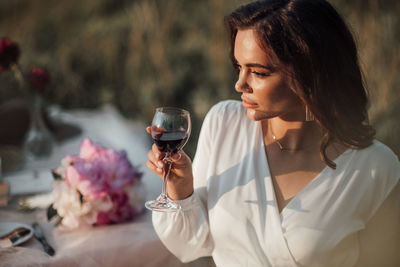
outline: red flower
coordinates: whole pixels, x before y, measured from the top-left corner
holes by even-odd
[[[32,89],[37,92],[40,93],[44,92],[45,88],[47,87],[50,82],[50,75],[45,69],[38,67],[31,67],[31,73],[29,78],[29,82]]]
[[[17,63],[20,54],[20,50],[18,45],[17,44],[12,42],[8,39],[7,38],[3,38],[1,39],[0,40],[0,73],[9,69],[11,65]]]
[[[97,216],[96,225],[104,225],[109,224],[111,223],[111,219],[109,218],[108,214],[103,212],[99,212]]]

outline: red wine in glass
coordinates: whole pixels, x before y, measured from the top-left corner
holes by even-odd
[[[159,150],[162,152],[167,152],[173,154],[175,153],[183,147],[186,142],[188,138],[188,134],[184,131],[164,131],[160,133],[159,132],[152,134],[152,137]]]
[[[188,111],[182,109],[169,107],[156,108],[156,112],[153,118],[151,129],[152,138],[160,151],[164,154],[162,159],[165,164],[163,172],[163,185],[162,192],[157,199],[148,201],[145,203],[145,207],[153,211],[170,212],[177,211],[181,208],[178,203],[172,201],[168,198],[167,189],[168,178],[171,167],[173,167],[173,163],[171,159],[171,156],[181,150],[186,143],[191,132],[191,124],[190,115]]]

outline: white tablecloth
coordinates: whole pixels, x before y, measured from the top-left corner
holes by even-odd
[[[42,227],[49,242],[56,249],[56,255],[51,257],[44,253],[39,242],[33,238],[21,246],[4,249],[0,249],[0,266],[121,266],[160,267],[169,266],[173,267],[186,266],[209,266],[209,260],[201,260],[188,265],[180,263],[162,244],[158,238],[151,224],[151,215],[149,211],[129,223],[98,227],[83,230],[63,230],[55,227],[46,220],[46,213],[43,208],[30,213],[22,213],[10,208],[0,208],[0,221],[17,221],[29,223],[38,221]],[[162,184],[161,180],[146,168],[147,153],[151,146],[151,142],[146,133],[144,124],[127,120],[120,115],[113,107],[107,106],[95,111],[78,110],[56,114],[52,117],[68,123],[74,124],[80,127],[83,132],[79,135],[58,144],[55,148],[52,156],[48,159],[28,162],[19,170],[4,176],[10,181],[11,191],[17,191],[18,182],[14,183],[11,179],[17,179],[28,172],[43,174],[48,173],[50,169],[58,167],[62,158],[68,154],[78,154],[80,142],[86,137],[90,137],[92,141],[99,142],[104,146],[118,150],[125,149],[129,158],[134,165],[139,167],[143,174],[142,180],[146,189],[146,200],[156,198],[161,190]],[[31,188],[33,192],[45,190],[46,186],[42,184],[39,188]]]

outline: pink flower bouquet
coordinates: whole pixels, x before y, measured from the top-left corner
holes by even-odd
[[[100,225],[124,222],[130,220],[137,215],[143,212],[144,192],[141,182],[142,173],[129,162],[125,151],[116,152],[115,150],[103,148],[100,144],[94,143],[88,137],[81,142],[80,155],[66,156],[61,162],[61,166],[52,172],[55,179],[52,193],[54,201],[48,210],[48,219],[58,216],[60,223],[69,228],[74,228],[95,225]]]

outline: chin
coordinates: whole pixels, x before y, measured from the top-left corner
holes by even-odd
[[[275,116],[271,116],[271,115],[264,112],[259,111],[252,109],[247,109],[247,115],[250,120],[256,121],[260,121],[266,119],[268,119],[273,117]]]

